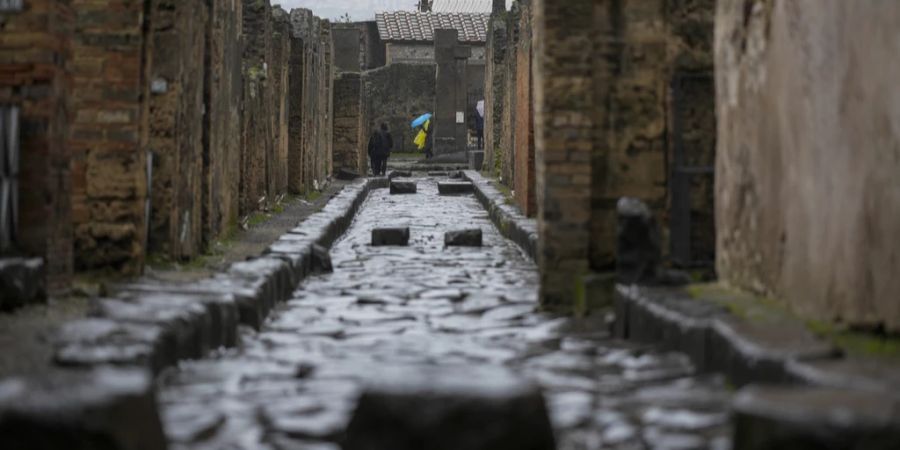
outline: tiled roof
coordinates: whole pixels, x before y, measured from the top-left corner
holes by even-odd
[[[434,29],[456,29],[459,33],[460,42],[479,43],[486,43],[487,29],[490,15],[486,14],[444,13],[428,13],[400,11],[375,14],[381,39],[385,41],[401,41],[432,42],[434,38]]]
[[[490,14],[492,10],[492,0],[434,0],[432,7],[432,11],[436,13],[441,13],[445,12],[452,13],[483,13]]]

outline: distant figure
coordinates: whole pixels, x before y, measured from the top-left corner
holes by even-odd
[[[417,148],[425,153],[426,159],[431,159],[433,156],[433,140],[431,124],[431,120],[429,119],[422,125],[419,132],[414,141]]]
[[[476,128],[477,144],[477,148],[480,150],[484,148],[484,100],[482,100],[477,103],[476,108],[475,122]]]
[[[374,176],[382,176],[386,174],[387,162],[394,145],[393,140],[386,123],[382,123],[379,130],[376,130],[372,135],[368,144],[368,154],[370,159],[372,171]]]

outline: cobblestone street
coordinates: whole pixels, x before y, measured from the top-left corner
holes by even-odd
[[[421,366],[452,367],[474,375],[464,384],[478,386],[477,368],[501,366],[536,382],[543,388],[559,449],[654,449],[730,448],[727,410],[731,394],[719,377],[696,376],[688,358],[614,340],[597,325],[581,326],[578,322],[537,312],[538,275],[535,265],[513,243],[503,238],[473,196],[439,196],[436,178],[419,178],[417,195],[390,195],[386,189],[373,190],[348,232],[331,249],[335,273],[310,278],[299,287],[293,299],[273,314],[260,333],[245,329],[240,347],[201,361],[187,362],[163,376],[160,397],[164,426],[173,448],[298,449],[337,449],[364,384],[380,376],[411,377]],[[410,226],[410,247],[371,247],[371,230],[387,226]],[[483,248],[444,247],[444,232],[479,227],[485,235]]]

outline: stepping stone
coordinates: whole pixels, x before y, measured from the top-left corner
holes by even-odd
[[[408,178],[412,177],[412,172],[408,171],[402,171],[394,170],[396,171],[391,171],[388,175],[388,179],[393,180],[396,178]]]
[[[553,434],[542,393],[536,385],[521,378],[505,368],[479,366],[423,367],[389,367],[379,371],[378,380],[364,390],[348,427],[343,450],[555,450]]]
[[[104,368],[90,371],[63,370],[32,377],[11,379],[0,383],[0,447],[10,449],[48,450],[61,448],[74,449],[99,448],[125,450],[164,450],[167,446],[156,403],[153,379],[148,372],[137,370],[121,370]]]
[[[335,175],[335,178],[339,180],[350,181],[355,180],[361,176],[357,173],[347,169],[339,169]]]
[[[413,194],[417,193],[417,187],[415,182],[409,181],[391,181],[390,188],[390,192],[392,195],[407,194]]]
[[[474,187],[472,183],[468,182],[443,182],[438,184],[439,194],[442,195],[453,195],[470,194],[474,192]]]
[[[447,232],[445,235],[445,245],[449,247],[451,246],[470,247],[481,247],[483,240],[483,234],[481,229],[469,229],[465,230],[460,230]]]
[[[403,228],[378,228],[372,230],[372,246],[407,246],[409,243],[410,235],[410,231],[408,227]]]

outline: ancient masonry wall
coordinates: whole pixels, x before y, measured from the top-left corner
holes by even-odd
[[[144,28],[145,2],[123,0],[72,0],[71,7],[77,12],[73,45],[73,96],[74,120],[71,127],[69,144],[72,155],[72,200],[75,243],[76,266],[80,269],[111,267],[130,273],[141,272],[145,255],[148,185],[149,102],[143,101],[149,97],[148,71],[152,58],[152,27]]]
[[[515,45],[515,108],[512,115],[514,126],[513,138],[514,150],[513,155],[512,180],[515,202],[523,213],[527,216],[533,216],[536,212],[534,160],[534,114],[532,69],[533,51],[532,9],[529,2],[524,2],[520,13]]]
[[[13,244],[2,248],[3,255],[44,257],[53,293],[66,289],[73,271],[109,268],[132,274],[140,273],[149,252],[180,260],[197,256],[213,241],[236,226],[240,218],[286,194],[292,175],[309,188],[324,186],[331,169],[331,38],[328,24],[306,12],[309,26],[297,36],[287,13],[264,2],[223,0],[77,0],[65,1],[39,0],[26,2],[22,11],[4,12],[0,57],[0,112],[16,106],[21,113],[21,159],[16,170],[2,157],[3,185],[19,184],[18,218],[19,232]],[[298,107],[303,127],[300,166],[291,167],[291,80],[301,80]],[[300,41],[300,53],[292,50],[293,41]]]
[[[394,152],[419,152],[413,141],[418,132],[410,127],[411,120],[420,115],[433,109],[435,101],[436,64],[393,64],[382,68],[363,73],[363,87],[365,94],[365,115],[368,119],[363,125],[364,136],[383,123],[387,123],[395,143]]]
[[[893,2],[808,1],[804,0],[748,1],[723,0],[718,3],[715,56],[719,129],[716,196],[718,233],[717,266],[720,276],[730,284],[784,301],[794,312],[805,318],[838,322],[853,327],[900,333],[900,251],[896,237],[900,224],[900,121],[896,85],[900,72],[896,42],[900,16],[900,4]]]
[[[188,258],[198,254],[202,247],[202,178],[203,170],[204,91],[205,75],[203,60],[206,50],[207,9],[204,0],[152,0],[150,23],[153,39],[153,49],[151,70],[150,129],[149,153],[152,159],[149,251],[163,253],[177,259]]]
[[[506,83],[506,73],[503,69],[507,55],[508,38],[504,7],[504,12],[493,12],[489,24],[486,51],[485,84],[484,92],[485,102],[485,163],[482,171],[494,177],[500,177],[499,169],[502,158],[502,150],[500,145],[503,123],[503,102],[505,97]]]
[[[332,126],[334,119],[332,104],[333,76],[334,66],[330,55],[334,54],[330,24],[314,16],[307,9],[293,9],[290,14],[291,28],[291,46],[288,100],[290,104],[289,115],[288,165],[289,169],[288,184],[291,193],[304,194],[321,187],[332,173]]]
[[[7,201],[12,200],[13,192],[18,187],[17,233],[13,238],[11,248],[0,250],[0,255],[9,254],[44,258],[50,293],[59,292],[67,287],[73,268],[73,236],[70,193],[72,188],[69,147],[66,142],[72,117],[71,100],[71,40],[75,18],[70,2],[55,0],[32,0],[24,11],[3,14],[3,38],[0,42],[0,107],[8,115],[12,105],[18,109],[18,164],[10,164],[9,156],[13,150],[8,146],[11,119],[7,116],[2,117],[6,152],[0,162],[0,170],[5,186],[0,186]],[[10,206],[0,215],[9,220],[14,207]]]
[[[334,168],[339,169],[346,169],[365,173],[367,161],[366,148],[367,141],[365,131],[367,121],[364,115],[365,109],[363,95],[362,75],[357,72],[345,72],[337,75],[334,82]]]

